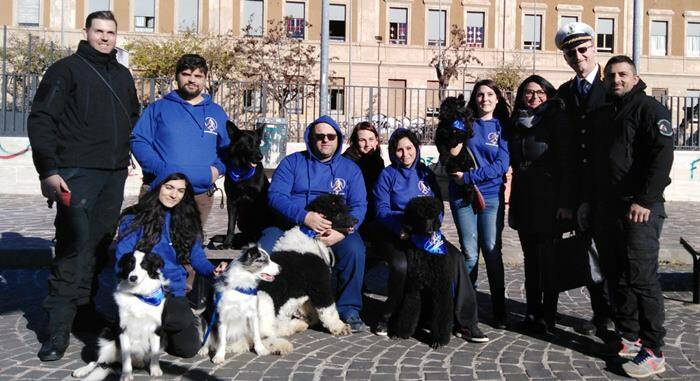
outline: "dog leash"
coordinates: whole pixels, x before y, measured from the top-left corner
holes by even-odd
[[[220,191],[221,195],[220,209],[223,209],[225,206],[225,198],[224,191],[220,188],[214,183],[207,191],[207,195],[211,197],[213,197],[217,191]]]
[[[223,293],[217,292],[215,294],[214,307],[211,320],[205,332],[202,342],[202,347],[205,345],[216,321],[218,305]],[[257,295],[257,288],[243,288],[235,287],[234,290],[247,295]]]

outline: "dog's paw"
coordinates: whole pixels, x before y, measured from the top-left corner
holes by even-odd
[[[151,377],[159,377],[163,375],[163,372],[159,365],[152,365],[150,368],[150,372],[149,372]]]
[[[330,333],[335,336],[346,336],[351,334],[352,332],[351,326],[349,324],[341,323],[330,329]]]
[[[122,373],[120,377],[120,381],[133,381],[134,379],[133,373],[129,373],[131,372],[127,373]]]
[[[204,346],[198,351],[198,355],[201,356],[208,356],[209,354],[209,348],[206,346]]]
[[[436,337],[432,338],[431,345],[430,343],[431,348],[436,349],[448,345],[450,341],[450,335],[445,336],[441,337]]]
[[[212,363],[219,365],[224,363],[225,361],[225,354],[218,354],[211,358]]]
[[[87,376],[95,367],[94,362],[92,362],[87,365],[78,369],[74,370],[72,373],[72,377],[79,378],[83,378]]]
[[[266,356],[270,354],[271,352],[263,345],[259,345],[261,346],[257,346],[254,348],[257,355],[262,356]]]

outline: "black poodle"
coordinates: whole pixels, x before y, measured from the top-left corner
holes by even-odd
[[[349,233],[351,228],[357,223],[357,219],[349,214],[349,209],[343,196],[332,194],[323,194],[316,198],[306,206],[305,210],[316,212],[322,214],[327,220],[331,221],[333,229],[345,235]]]
[[[448,344],[451,337],[454,305],[452,291],[453,267],[448,256],[440,231],[441,222],[440,217],[443,211],[442,202],[434,197],[415,197],[407,204],[404,215],[403,228],[411,237],[401,243],[407,259],[407,274],[404,298],[393,318],[391,324],[393,329],[392,336],[409,339],[415,332],[422,314],[428,315],[423,319],[429,322],[431,348],[437,348]]]

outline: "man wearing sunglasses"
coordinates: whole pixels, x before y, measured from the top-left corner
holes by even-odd
[[[362,297],[361,290],[363,282],[365,257],[365,245],[356,230],[363,220],[367,209],[366,191],[362,173],[358,166],[351,160],[341,155],[343,138],[340,128],[330,116],[322,116],[306,127],[305,136],[307,150],[291,154],[284,158],[274,172],[268,194],[269,204],[276,213],[277,221],[276,226],[265,229],[259,242],[260,246],[270,253],[276,241],[282,236],[284,231],[296,225],[305,226],[308,233],[333,250],[336,257],[336,261],[333,271],[339,296],[336,305],[341,319],[351,326],[353,332],[364,331],[366,327],[359,315],[362,305]],[[357,219],[355,230],[346,236],[332,228],[332,223],[319,213],[306,211],[305,207],[318,196],[331,193],[344,196],[351,215]]]
[[[592,128],[591,117],[605,102],[605,90],[602,79],[602,71],[596,60],[596,50],[593,39],[594,31],[589,25],[579,22],[564,24],[555,35],[555,45],[563,52],[565,61],[575,71],[575,77],[561,85],[558,90],[557,96],[565,102],[566,110],[573,124],[574,137],[572,146],[575,150],[576,166],[577,173],[575,177],[579,180],[578,193],[572,197],[578,203],[577,218],[580,231],[591,232],[591,218],[592,172]],[[582,334],[607,335],[611,314],[609,297],[604,283],[588,285],[593,313],[593,318],[575,329]],[[595,251],[595,246],[591,245],[591,250]]]

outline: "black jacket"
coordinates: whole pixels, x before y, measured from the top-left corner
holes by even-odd
[[[116,61],[116,52],[105,54],[98,52],[85,41],[81,41],[76,53],[51,65],[45,73],[34,98],[28,121],[28,134],[32,148],[34,164],[42,179],[56,173],[58,168],[77,167],[114,170],[128,167],[129,162],[129,138],[131,130],[139,117],[140,108],[133,79],[128,69]],[[126,110],[127,116],[109,89],[88,64],[96,68],[118,95]],[[80,56],[89,62],[84,62]]]
[[[534,112],[534,118],[529,128],[518,121],[518,112],[515,112],[512,121],[509,142],[510,159],[513,170],[512,186],[510,196],[510,214],[513,227],[520,231],[543,233],[553,232],[556,209],[561,208],[572,209],[573,156],[570,148],[572,131],[572,127],[561,100],[554,98],[539,106]]]
[[[597,114],[595,136],[596,142],[594,160],[596,195],[598,202],[623,201],[633,202],[648,208],[651,204],[664,201],[663,190],[672,182],[669,176],[673,160],[673,143],[670,111],[654,99],[644,93],[645,83],[641,81],[625,96],[617,99],[609,98],[609,103]]]
[[[599,65],[598,73],[593,82],[587,96],[583,99],[578,93],[576,76],[559,87],[557,97],[564,101],[566,111],[572,123],[573,135],[571,146],[574,157],[574,171],[576,172],[574,188],[576,189],[575,202],[577,204],[591,201],[593,193],[593,179],[592,156],[591,148],[594,144],[592,131],[593,125],[592,116],[596,115],[598,109],[605,104],[606,92],[602,79],[602,69]]]

